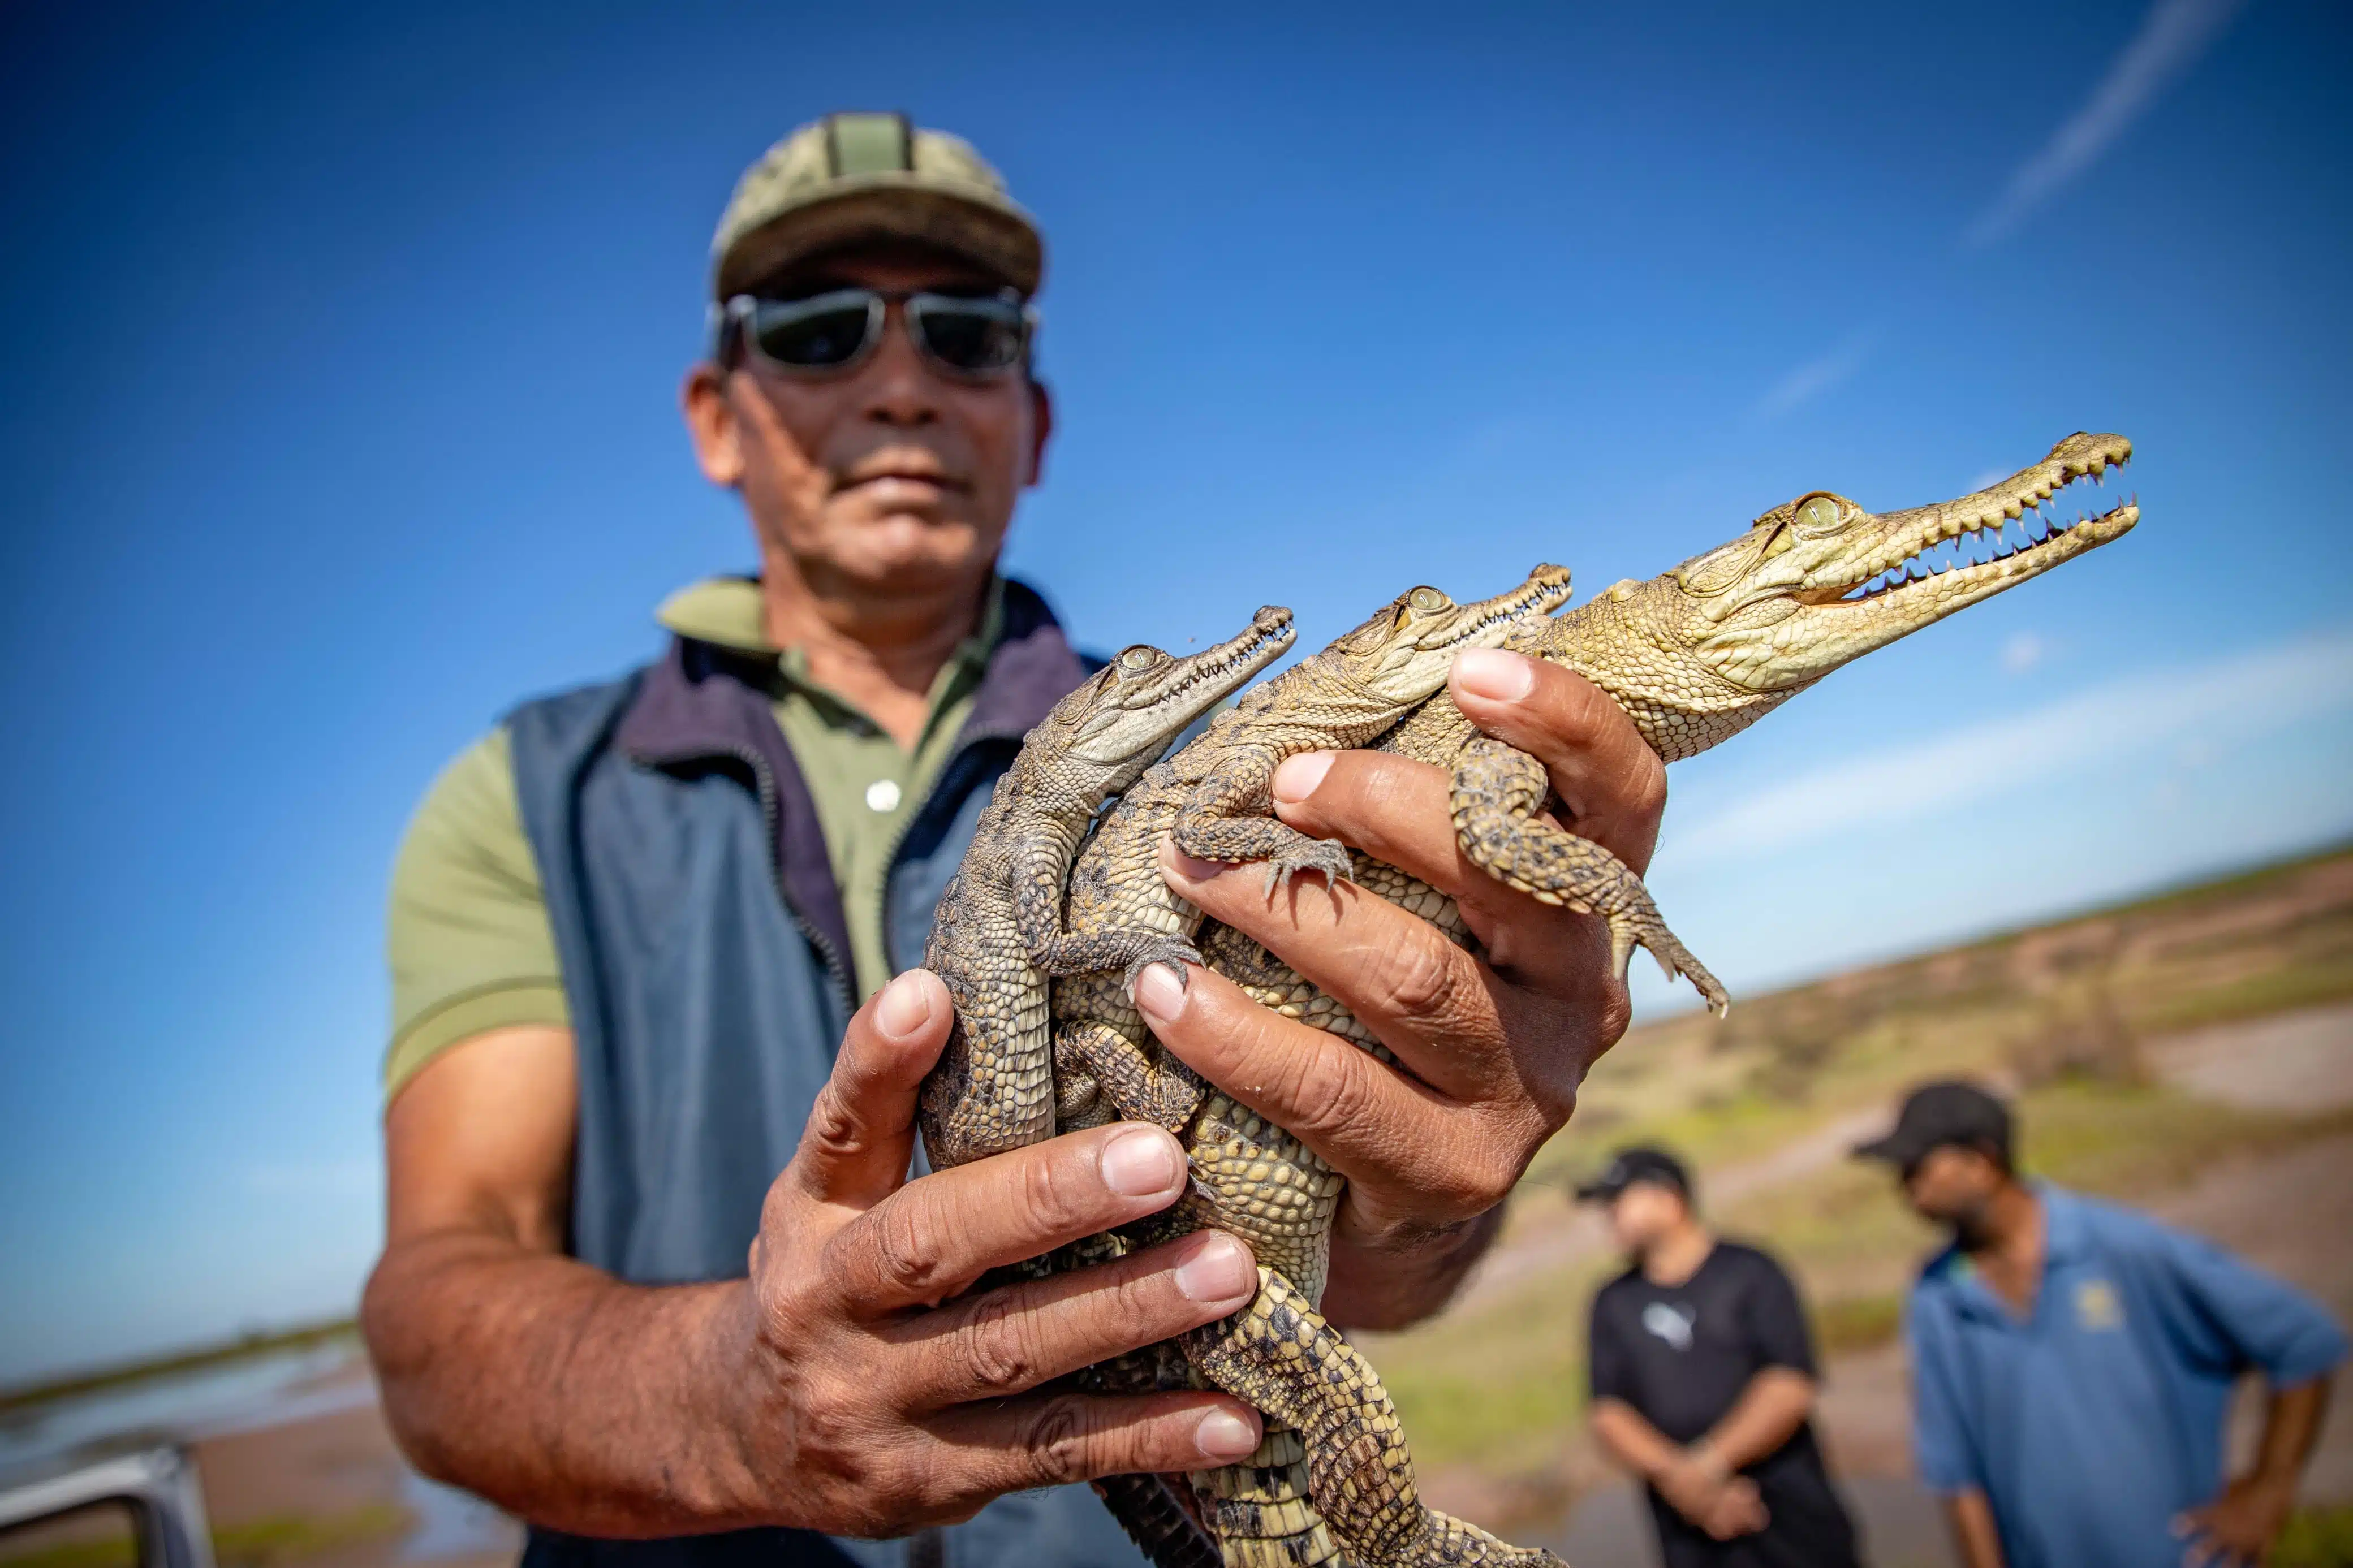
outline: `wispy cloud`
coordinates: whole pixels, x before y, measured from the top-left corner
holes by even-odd
[[[2012,635],[2003,645],[2000,654],[2000,664],[2005,672],[2016,675],[2025,674],[2042,663],[2053,650],[2048,638],[2031,631],[2021,631]]]
[[[2159,671],[2113,682],[2011,718],[1978,723],[1922,742],[1858,755],[1744,795],[1734,805],[1666,835],[1662,855],[1705,864],[1748,858],[1802,844],[1852,844],[1855,829],[1916,818],[1945,808],[1982,803],[1989,792],[2044,781],[2079,766],[2186,743],[2212,747],[2222,731],[2233,737],[2257,736],[2353,703],[2353,626],[2230,657],[2207,666]]]
[[[1768,419],[1787,415],[1852,378],[1862,369],[1877,345],[1875,334],[1857,332],[1823,355],[1797,366],[1767,391],[1751,411],[1755,417]]]
[[[2015,170],[2002,193],[1973,221],[1965,237],[1971,247],[1988,247],[2011,232],[2042,202],[2089,169],[2148,107],[2162,89],[2186,71],[2216,41],[2246,0],[2158,0],[2089,100],[2040,149]]]

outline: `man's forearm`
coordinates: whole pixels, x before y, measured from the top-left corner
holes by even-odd
[[[2272,1392],[2253,1472],[2256,1478],[2295,1489],[2316,1443],[2334,1379],[2326,1374],[2295,1385]]]
[[[1683,1458],[1683,1449],[1629,1405],[1613,1398],[1596,1401],[1590,1415],[1591,1429],[1615,1460],[1641,1479],[1655,1484]]]
[[[2005,1568],[1999,1533],[1989,1500],[1981,1491],[1970,1490],[1948,1495],[1944,1499],[1947,1521],[1962,1568]]]
[[[1816,1389],[1811,1378],[1788,1367],[1767,1367],[1751,1379],[1732,1408],[1694,1447],[1704,1450],[1714,1463],[1725,1471],[1736,1471],[1772,1454],[1788,1441],[1811,1412]]]
[[[768,1522],[737,1440],[741,1415],[730,1402],[739,1383],[721,1363],[748,1340],[749,1294],[741,1283],[655,1288],[627,1285],[573,1259],[528,1250],[488,1233],[440,1232],[390,1247],[368,1284],[362,1320],[380,1378],[386,1415],[402,1447],[423,1472],[477,1492],[522,1518],[565,1531],[610,1537],[671,1535]]]
[[[1345,1224],[1335,1231],[1329,1278],[1321,1310],[1329,1321],[1343,1329],[1393,1331],[1409,1327],[1438,1312],[1451,1300],[1469,1271],[1492,1245],[1500,1229],[1504,1205],[1500,1205],[1455,1231],[1408,1242],[1351,1237]]]

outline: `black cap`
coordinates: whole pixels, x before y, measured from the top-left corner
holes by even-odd
[[[1983,1146],[1994,1151],[2007,1165],[2011,1156],[2012,1127],[2010,1112],[2001,1100],[1977,1085],[1957,1079],[1928,1083],[1913,1090],[1905,1100],[1894,1129],[1886,1136],[1854,1146],[1854,1156],[1888,1161],[1900,1168],[1909,1168],[1935,1148],[1947,1145]]]
[[[1581,1201],[1613,1200],[1631,1185],[1641,1183],[1668,1187],[1689,1201],[1692,1189],[1689,1176],[1683,1163],[1665,1151],[1652,1147],[1636,1146],[1620,1151],[1600,1175],[1576,1187],[1575,1196]]]

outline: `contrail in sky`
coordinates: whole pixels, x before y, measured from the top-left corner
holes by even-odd
[[[1753,417],[1770,419],[1791,412],[1841,384],[1860,371],[1877,344],[1874,334],[1859,333],[1848,338],[1831,351],[1793,369],[1763,395],[1752,411]]]
[[[2216,40],[2243,5],[2245,0],[2157,0],[2134,37],[2116,60],[2090,99],[2040,150],[2016,169],[2003,193],[1973,222],[1966,237],[1970,248],[1983,248],[2009,234],[2048,197],[2089,169],[2147,109],[2164,87],[2186,71]]]

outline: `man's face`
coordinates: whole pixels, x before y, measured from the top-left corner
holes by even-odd
[[[1901,1173],[1900,1180],[1909,1203],[1925,1219],[1961,1233],[1980,1225],[2003,1178],[1999,1165],[1982,1150],[1963,1145],[1948,1144],[1934,1148]]]
[[[745,350],[729,366],[699,365],[690,374],[683,398],[706,477],[740,490],[765,549],[791,556],[813,588],[944,590],[976,581],[997,554],[1020,489],[1036,481],[1050,416],[1044,393],[1018,370],[986,382],[954,377],[928,362],[910,341],[901,303],[892,302],[881,344],[847,371],[812,374],[780,369]],[[988,292],[993,281],[949,259],[878,253],[834,258],[766,293],[802,296],[848,285],[883,291]]]
[[[1609,1204],[1609,1220],[1618,1246],[1630,1253],[1640,1254],[1655,1245],[1680,1224],[1686,1211],[1683,1198],[1670,1187],[1641,1180],[1629,1185]]]

